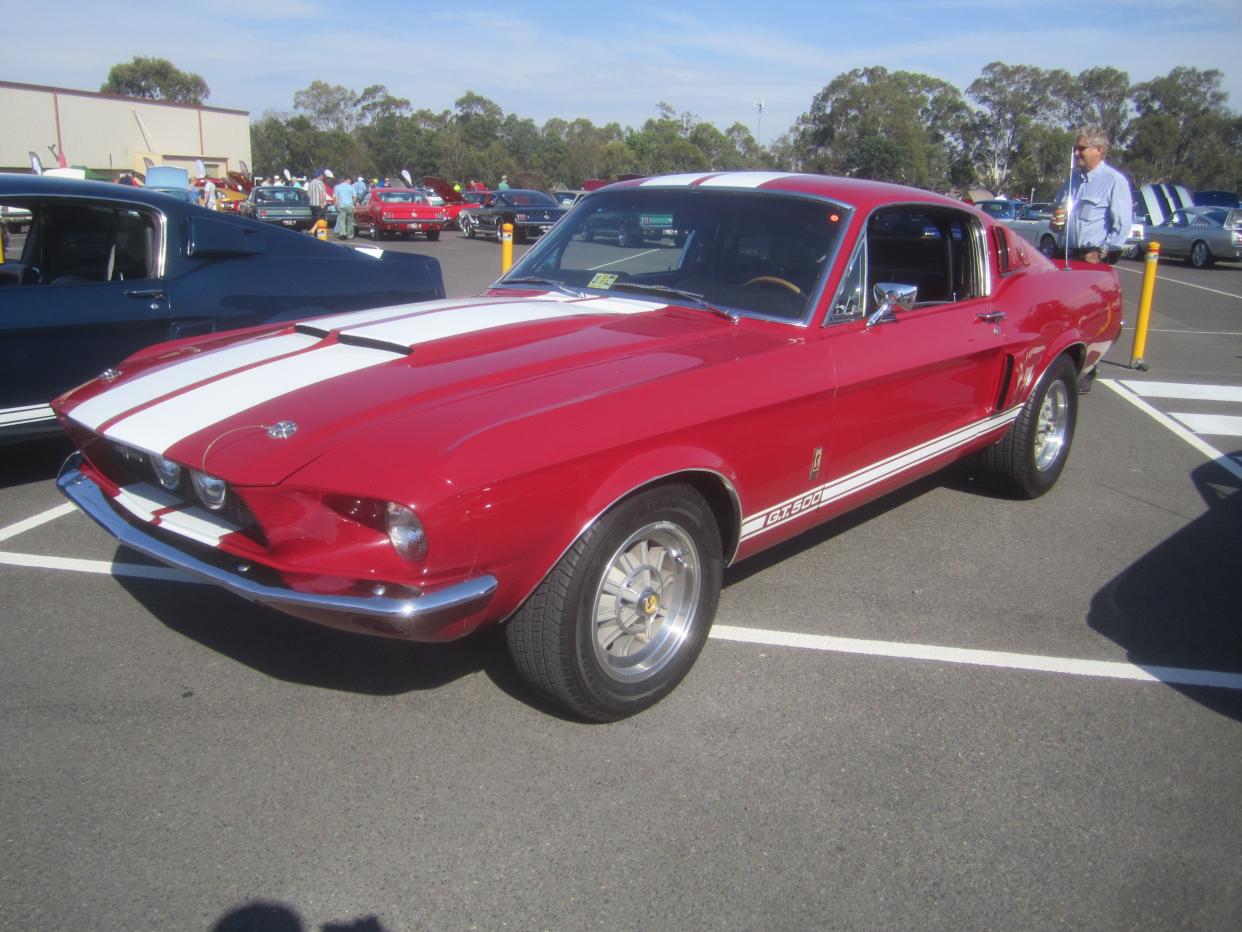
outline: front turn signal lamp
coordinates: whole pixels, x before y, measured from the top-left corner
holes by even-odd
[[[426,533],[420,520],[411,509],[393,502],[387,502],[385,510],[385,525],[390,542],[398,554],[406,560],[415,561],[425,558],[427,551]]]

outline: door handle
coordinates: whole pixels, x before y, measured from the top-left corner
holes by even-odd
[[[1000,322],[1006,319],[1006,313],[1002,311],[979,312],[976,316],[978,320],[991,323],[995,323]]]
[[[161,288],[156,289],[142,290],[128,290],[124,292],[126,296],[139,299],[160,299],[165,298],[165,291]]]

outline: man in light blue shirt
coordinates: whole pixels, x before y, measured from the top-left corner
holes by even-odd
[[[1069,213],[1062,218],[1059,211],[1051,226],[1056,231],[1067,230],[1071,257],[1094,263],[1104,262],[1115,263],[1126,244],[1133,218],[1132,196],[1129,184],[1124,175],[1103,161],[1109,145],[1107,134],[1098,126],[1086,126],[1077,131],[1073,150],[1075,169],[1069,183],[1061,189],[1057,199],[1058,205],[1065,206],[1069,194]]]
[[[356,195],[351,177],[345,177],[333,190],[337,211],[337,220],[334,232],[340,240],[353,238],[356,232],[354,217]]]

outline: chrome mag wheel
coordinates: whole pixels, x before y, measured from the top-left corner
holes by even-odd
[[[608,562],[596,588],[593,615],[593,648],[601,669],[608,676],[622,682],[640,681],[656,674],[676,656],[696,618],[699,603],[701,566],[697,547],[684,529],[668,521],[645,525],[629,536]]]
[[[1042,472],[1046,470],[1060,459],[1067,435],[1070,418],[1069,389],[1064,381],[1054,381],[1049,387],[1042,401],[1037,419],[1033,448],[1035,467]]]

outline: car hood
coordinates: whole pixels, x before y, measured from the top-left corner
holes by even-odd
[[[116,442],[163,455],[242,485],[275,485],[331,449],[348,448],[374,455],[387,445],[394,456],[413,445],[420,451],[449,451],[467,437],[550,408],[558,408],[740,355],[745,351],[789,343],[789,328],[752,322],[737,325],[709,312],[620,297],[576,297],[506,292],[467,300],[453,299],[330,316],[279,329],[151,353],[122,364],[120,377],[108,385],[96,380],[54,402],[59,414]]]

